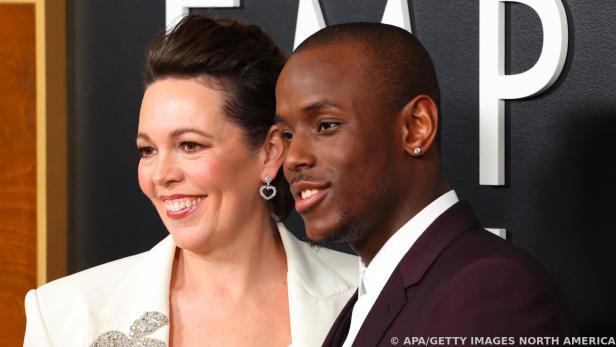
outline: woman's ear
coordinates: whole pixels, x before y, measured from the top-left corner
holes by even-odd
[[[264,141],[263,147],[265,155],[263,170],[261,174],[261,179],[264,180],[266,176],[270,176],[274,180],[278,172],[283,163],[285,150],[281,134],[280,127],[275,123],[268,132]]]
[[[438,109],[434,101],[431,97],[422,94],[416,97],[404,106],[401,115],[403,119],[402,126],[402,133],[403,137],[402,142],[405,152],[415,157],[419,157],[427,153],[431,148],[436,138],[439,124],[438,113]]]

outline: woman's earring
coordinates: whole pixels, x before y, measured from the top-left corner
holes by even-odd
[[[417,147],[415,147],[413,152],[415,156],[417,156],[421,154],[421,148]]]
[[[259,192],[261,197],[265,200],[269,200],[275,197],[277,192],[277,191],[276,187],[271,185],[272,179],[270,176],[266,176],[265,179],[265,184],[260,187],[260,191]]]

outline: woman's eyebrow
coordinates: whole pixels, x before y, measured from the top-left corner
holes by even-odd
[[[170,136],[173,138],[176,138],[184,134],[189,133],[194,133],[204,137],[210,138],[214,138],[214,136],[208,133],[198,129],[192,128],[181,128],[173,131]],[[142,139],[147,141],[151,141],[150,137],[145,133],[141,132],[139,132],[136,137],[137,140]]]
[[[146,134],[141,132],[139,132],[136,137],[136,140],[142,139],[148,141],[150,141],[150,137]]]
[[[174,130],[171,134],[171,137],[174,138],[178,137],[187,133],[194,133],[204,137],[211,138],[215,137],[214,136],[210,134],[199,129],[193,128],[182,128]]]

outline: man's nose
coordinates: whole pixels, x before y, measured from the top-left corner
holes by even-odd
[[[183,177],[183,174],[181,169],[177,163],[175,156],[169,153],[161,153],[156,161],[156,165],[153,177],[153,180],[156,185],[163,186],[167,186],[173,183],[181,181]]]
[[[312,141],[306,136],[296,133],[292,141],[289,143],[285,157],[284,164],[285,169],[291,171],[299,171],[308,168],[313,167],[316,161],[316,157],[314,156],[312,148],[313,146]]]

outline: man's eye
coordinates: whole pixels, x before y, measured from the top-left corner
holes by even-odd
[[[282,138],[287,141],[289,141],[293,139],[293,133],[289,130],[283,130],[281,133]]]
[[[153,155],[155,151],[152,147],[145,146],[143,147],[139,147],[138,150],[139,153],[142,158],[144,158],[149,157]]]
[[[180,149],[185,152],[188,153],[193,153],[203,148],[205,146],[192,142],[187,141],[185,142],[180,143]]]
[[[320,132],[329,130],[337,128],[340,124],[339,122],[327,121],[323,121],[319,123],[317,131]]]

